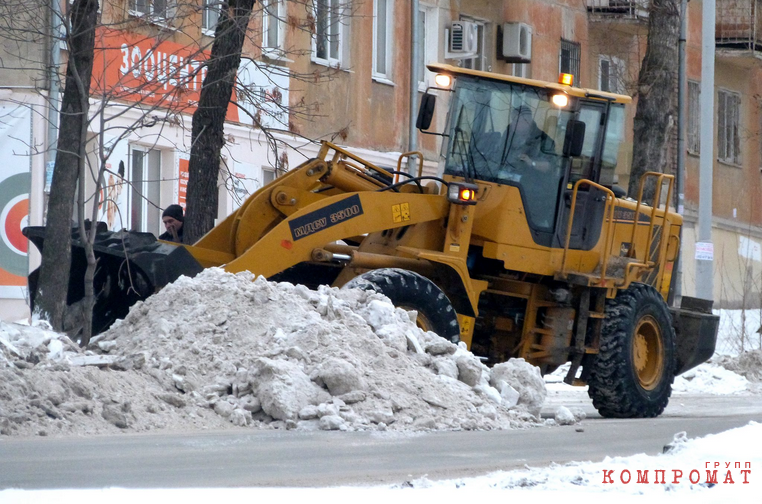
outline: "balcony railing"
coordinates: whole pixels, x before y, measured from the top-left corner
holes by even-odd
[[[648,12],[649,0],[586,0],[588,12],[603,17],[614,18],[648,19]]]
[[[756,50],[762,50],[762,0],[716,0],[716,28],[715,32],[717,48]]]

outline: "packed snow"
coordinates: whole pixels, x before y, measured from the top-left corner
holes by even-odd
[[[273,428],[311,430],[384,430],[407,431],[499,429],[540,425],[539,412],[547,393],[538,369],[519,358],[487,369],[472,353],[414,325],[415,313],[395,308],[386,297],[369,291],[323,287],[316,291],[286,283],[274,283],[247,273],[231,274],[213,267],[192,279],[183,277],[132,308],[127,317],[93,340],[85,352],[64,336],[42,328],[0,323],[0,435],[63,435],[198,428]]]

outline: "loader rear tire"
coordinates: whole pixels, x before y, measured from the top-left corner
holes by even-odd
[[[347,283],[343,288],[358,288],[378,292],[388,297],[395,306],[408,310],[414,310],[418,313],[417,326],[426,331],[431,331],[453,343],[457,344],[460,340],[460,331],[456,313],[447,297],[441,289],[429,279],[417,273],[408,270],[393,268],[385,268],[370,271],[356,277]]]
[[[605,417],[626,418],[641,418],[656,417],[663,412],[669,400],[675,369],[675,334],[668,307],[658,292],[651,285],[633,284],[630,288],[618,294],[616,298],[607,302],[600,341],[600,353],[595,357],[588,382],[589,388],[588,393],[600,414]]]

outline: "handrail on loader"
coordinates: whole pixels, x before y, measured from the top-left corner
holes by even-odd
[[[645,249],[646,253],[650,250],[656,213],[661,207],[660,200],[664,179],[668,179],[669,185],[665,207],[665,213],[672,195],[674,179],[673,175],[650,171],[645,173],[641,176],[637,201],[634,218],[634,223],[630,243],[635,243],[635,237],[639,215],[646,180],[651,177],[657,177],[656,190],[651,211],[647,241]],[[632,247],[627,255],[630,257],[636,257],[635,252],[635,247]]]
[[[424,157],[422,152],[418,151],[409,151],[401,154],[399,157],[397,165],[397,171],[400,172],[402,171],[401,166],[402,160],[407,157],[417,156],[419,162],[418,171],[417,177],[421,177],[423,172],[423,165]],[[395,183],[399,182],[399,173],[395,175]]]
[[[573,190],[564,249],[563,253],[561,269],[561,275],[566,277],[566,265],[570,243],[573,220],[576,208],[576,201],[579,188],[582,185],[588,185],[599,189],[606,193],[606,204],[604,210],[604,221],[606,224],[604,236],[604,249],[601,258],[601,278],[605,279],[606,270],[609,256],[611,251],[611,243],[613,243],[613,226],[614,202],[616,197],[612,190],[588,179],[581,179],[574,184]]]
[[[630,241],[633,245],[628,253],[628,257],[638,259],[634,244],[645,184],[647,179],[651,177],[656,177],[656,188],[649,220],[646,245],[644,249],[644,256],[641,262],[631,263],[626,266],[624,281],[618,287],[626,288],[630,284],[631,270],[637,268],[651,269],[658,264],[662,269],[666,258],[666,252],[668,241],[664,239],[666,233],[664,229],[666,222],[666,216],[672,196],[674,181],[674,175],[650,171],[641,176],[638,195]],[[648,257],[653,237],[653,231],[655,224],[656,212],[662,207],[660,202],[663,184],[665,179],[669,182],[665,204],[662,230],[659,247],[659,254],[655,261],[651,261]]]

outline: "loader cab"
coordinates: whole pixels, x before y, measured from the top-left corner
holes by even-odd
[[[455,73],[447,125],[443,137],[444,175],[517,188],[534,243],[548,247],[564,247],[574,184],[582,178],[608,186],[612,185],[624,132],[624,104],[607,95],[591,97],[575,88],[517,78],[457,69]],[[603,191],[583,185],[578,192],[570,248],[590,250],[597,243],[602,227],[605,199]],[[418,124],[425,126],[433,111],[432,100],[425,98]]]

